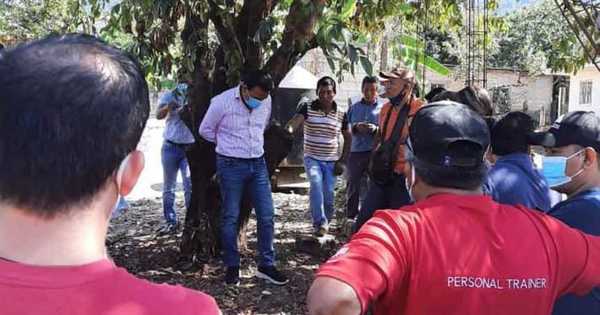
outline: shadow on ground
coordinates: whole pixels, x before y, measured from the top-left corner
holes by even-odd
[[[276,211],[276,240],[275,247],[277,255],[278,265],[290,278],[290,284],[280,287],[268,284],[254,277],[256,266],[254,255],[256,247],[256,222],[252,217],[249,229],[249,250],[242,253],[242,278],[240,287],[226,287],[222,281],[223,273],[221,262],[217,258],[212,259],[202,272],[184,272],[174,269],[178,256],[178,244],[181,234],[160,236],[156,231],[162,223],[162,207],[160,199],[132,201],[130,210],[112,221],[107,242],[109,252],[116,264],[143,278],[160,283],[178,284],[205,292],[215,297],[224,314],[306,314],[305,298],[316,268],[330,256],[333,252],[325,252],[317,257],[295,251],[295,238],[300,235],[310,234],[312,230],[307,208],[309,198],[305,195],[278,193],[273,194]],[[179,220],[183,221],[181,196],[178,196]]]

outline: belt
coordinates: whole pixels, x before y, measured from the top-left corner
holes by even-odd
[[[260,160],[264,158],[264,154],[259,157],[253,158],[243,158],[228,156],[217,153],[217,156],[222,158],[231,159],[246,161],[255,161]]]
[[[189,146],[193,144],[192,143],[186,144],[188,143],[177,143],[169,140],[165,140],[165,142],[171,145],[172,145],[184,148]]]

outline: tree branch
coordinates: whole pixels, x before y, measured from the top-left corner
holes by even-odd
[[[242,47],[246,47],[247,43],[252,41],[254,35],[257,31],[261,21],[263,21],[267,16],[271,14],[280,1],[281,0],[245,0],[236,24],[236,31],[238,35],[238,39],[242,46]]]
[[[214,25],[226,55],[228,55],[230,63],[230,66],[238,66],[238,65],[234,64],[239,62],[239,66],[243,64],[245,59],[241,45],[236,35],[236,31],[229,18],[228,14],[220,9],[217,5],[214,0],[208,0],[209,10],[209,16]]]
[[[262,60],[262,47],[253,41],[254,35],[257,31],[262,20],[273,10],[274,4],[273,2],[277,2],[279,0],[245,0],[240,14],[236,22],[236,32],[246,58],[245,62],[246,66],[260,67]]]
[[[310,8],[307,7],[303,0],[294,0],[287,17],[282,41],[280,46],[273,54],[264,67],[272,76],[276,85],[282,80],[289,70],[297,61],[301,57],[310,49],[318,47],[315,37],[314,29],[327,1],[325,0],[310,0]]]

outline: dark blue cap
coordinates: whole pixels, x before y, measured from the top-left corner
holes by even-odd
[[[561,147],[573,144],[585,147],[591,147],[600,153],[600,118],[593,112],[579,111],[575,111],[565,115],[556,121],[547,132],[535,133],[530,137],[532,143],[548,147]]]
[[[439,101],[425,106],[418,111],[412,121],[409,132],[410,142],[408,147],[415,159],[421,163],[437,166],[446,167],[475,168],[481,166],[484,162],[485,153],[490,143],[489,129],[483,117],[478,113],[472,110],[466,105],[451,101]]]

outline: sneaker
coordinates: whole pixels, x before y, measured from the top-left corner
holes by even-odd
[[[230,285],[237,286],[241,283],[240,282],[239,267],[227,267],[225,277],[225,281],[226,285]]]
[[[276,285],[283,285],[288,284],[289,280],[286,276],[281,273],[273,266],[259,266],[256,275],[257,278],[264,279]]]
[[[329,231],[329,227],[326,225],[322,225],[316,229],[315,234],[318,237],[322,237],[326,235]]]
[[[166,224],[160,227],[157,231],[158,234],[161,235],[169,234],[173,234],[177,233],[178,229],[178,224],[176,223],[166,223]]]

